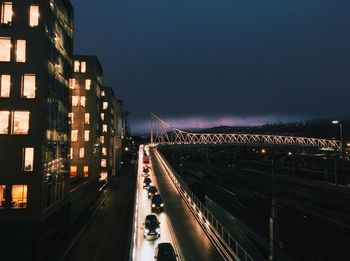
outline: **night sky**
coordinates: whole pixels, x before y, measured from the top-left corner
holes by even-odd
[[[257,124],[267,122],[332,117],[347,117],[349,109],[350,89],[350,1],[344,0],[180,0],[173,1],[161,0],[134,1],[106,0],[72,0],[75,10],[75,53],[97,55],[104,67],[106,85],[113,86],[117,93],[125,102],[125,109],[131,111],[131,122],[133,131],[141,131],[148,120],[151,111],[168,120],[178,127],[202,127],[221,124],[238,125]]]

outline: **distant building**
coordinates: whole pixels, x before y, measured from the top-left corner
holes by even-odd
[[[58,236],[67,225],[69,218],[69,208],[68,193],[69,183],[68,158],[69,146],[68,139],[69,127],[68,123],[69,97],[68,81],[71,73],[73,41],[73,9],[69,0],[37,0],[31,1],[0,1],[0,160],[0,238],[1,260],[29,260],[38,259],[51,242]]]
[[[72,204],[72,219],[78,217],[83,209],[87,206],[96,195],[101,187],[100,178],[101,169],[105,163],[101,159],[101,144],[107,143],[102,134],[104,131],[105,126],[101,124],[102,120],[100,116],[102,107],[101,96],[103,80],[103,69],[97,57],[93,56],[75,55],[73,66],[74,71],[73,76],[70,80],[70,88],[71,94],[70,99],[72,108],[69,116],[71,127],[70,139],[71,143],[70,152],[70,189],[72,192],[71,198]],[[83,195],[83,200],[79,200],[81,195]]]
[[[102,130],[102,134],[101,139],[104,143],[102,145],[101,173],[101,180],[107,179],[107,177],[116,176],[117,170],[119,169],[119,165],[121,152],[121,121],[122,117],[120,100],[116,99],[113,89],[110,87],[104,87],[102,93],[102,106],[101,110]]]

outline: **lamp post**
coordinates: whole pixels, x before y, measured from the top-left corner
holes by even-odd
[[[339,125],[340,137],[340,150],[342,156],[343,154],[343,131],[342,124],[341,122],[337,120],[333,120],[332,123],[333,124]]]
[[[339,157],[340,159],[343,155],[343,135],[342,124],[341,122],[337,120],[333,120],[332,123],[333,124],[339,125],[340,135],[340,152]],[[335,156],[335,174],[334,172],[335,183],[336,187],[338,184],[338,171],[337,156]]]

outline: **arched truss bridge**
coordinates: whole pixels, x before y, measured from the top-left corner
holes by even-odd
[[[259,145],[282,145],[297,146],[321,148],[336,150],[340,150],[340,142],[336,140],[321,139],[317,138],[303,137],[272,135],[250,134],[232,133],[234,134],[220,134],[198,133],[186,132],[175,128],[152,113],[151,116],[151,144],[172,145],[180,145],[189,144],[193,145],[198,144],[198,145],[221,144],[236,144]]]

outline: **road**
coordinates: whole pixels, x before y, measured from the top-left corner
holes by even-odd
[[[134,260],[154,260],[153,255],[155,246],[160,242],[171,242],[174,246],[178,255],[178,260],[221,260],[215,248],[193,216],[191,212],[183,201],[169,177],[166,175],[164,170],[153,152],[150,150],[151,160],[151,167],[153,171],[150,173],[152,181],[158,188],[165,204],[165,209],[164,213],[160,214],[159,218],[161,222],[161,238],[153,241],[148,240],[143,238],[143,224],[145,216],[150,212],[150,204],[146,192],[142,187],[142,174],[141,170],[143,153],[140,149],[139,156],[139,169],[138,174],[139,178],[137,202],[138,210],[136,221],[137,220],[136,234],[134,252]]]
[[[136,181],[136,170],[134,165],[130,165],[129,167],[122,169],[121,175],[118,179],[118,183],[94,218],[78,239],[65,258],[64,261],[77,261],[84,260],[89,261],[112,260],[127,260],[129,253],[129,245],[131,238],[132,218],[134,206],[134,200]]]

